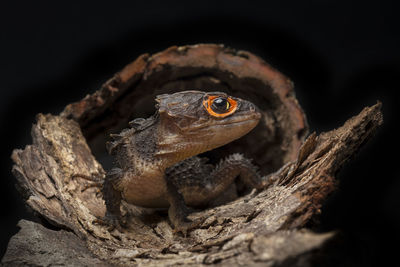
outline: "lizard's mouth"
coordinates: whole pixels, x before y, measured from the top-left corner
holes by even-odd
[[[211,124],[201,129],[202,135],[206,139],[210,138],[213,139],[220,135],[227,139],[231,141],[241,137],[245,135],[255,127],[256,127],[262,117],[261,113],[257,112],[242,112],[236,114],[233,116],[224,118],[224,119],[215,121]]]
[[[258,123],[263,115],[260,112],[256,111],[242,111],[242,112],[234,114],[233,116],[227,117],[221,120],[216,121],[213,125],[209,126],[212,128],[217,127],[222,127],[228,129],[232,129],[249,128],[249,130],[253,129]]]
[[[248,112],[244,113],[244,112],[241,114],[236,114],[236,116],[228,117],[223,120],[219,121],[218,121],[217,125],[224,125],[242,123],[254,121],[258,121],[260,120],[262,116],[261,113],[257,112],[253,112],[249,113]]]
[[[208,122],[208,123],[193,124],[185,128],[181,127],[180,129],[188,133],[198,132],[200,131],[206,134],[212,134],[213,128],[214,129],[222,129],[220,128],[230,129],[246,127],[250,130],[256,126],[262,117],[261,113],[257,111],[243,111],[232,116],[226,117],[222,119],[218,120],[214,120],[212,123]]]
[[[202,132],[203,136],[211,135],[219,129],[224,129],[226,130],[244,128],[249,128],[249,130],[253,129],[257,125],[261,118],[262,114],[258,112],[246,113],[243,112],[243,114],[237,115],[231,117],[227,117],[223,119],[214,121],[211,123],[196,125],[191,125],[186,128],[180,128],[188,133],[193,133],[193,132],[197,133]]]

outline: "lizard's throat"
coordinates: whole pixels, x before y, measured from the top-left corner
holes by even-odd
[[[166,138],[162,141],[158,143],[158,150],[155,156],[162,160],[164,166],[169,167],[181,161],[217,147],[210,145],[206,138],[196,137],[198,138],[181,138],[178,140],[175,138]]]

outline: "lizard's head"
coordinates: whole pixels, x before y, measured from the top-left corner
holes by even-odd
[[[173,146],[176,151],[184,158],[204,152],[226,144],[241,137],[246,134],[256,126],[261,118],[261,114],[253,103],[242,99],[233,97],[221,92],[184,91],[172,94],[159,95],[156,99],[160,121],[158,136],[162,137],[159,141],[160,147],[165,147],[165,151],[172,149],[167,146]]]

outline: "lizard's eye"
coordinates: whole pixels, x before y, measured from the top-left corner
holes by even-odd
[[[203,101],[203,105],[206,109],[209,114],[215,117],[225,117],[233,113],[234,113],[237,108],[237,101],[229,97],[217,96],[207,96],[207,98]]]

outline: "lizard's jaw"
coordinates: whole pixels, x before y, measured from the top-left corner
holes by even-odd
[[[261,113],[254,111],[250,112],[243,112],[240,114],[217,121],[200,129],[196,129],[196,133],[192,132],[184,137],[185,141],[181,142],[182,152],[184,152],[185,156],[189,157],[214,149],[229,143],[249,133],[259,122],[261,118]]]
[[[218,126],[237,127],[236,124],[245,125],[242,127],[246,127],[250,128],[250,130],[254,128],[254,126],[252,127],[253,124],[257,125],[257,124],[261,118],[261,113],[257,112],[250,112],[252,113],[237,114],[236,116],[228,117],[221,121],[217,121],[214,126]]]
[[[208,137],[207,142],[209,148],[206,150],[210,150],[222,146],[235,140],[245,135],[250,132],[253,128],[257,126],[262,115],[258,115],[250,118],[249,117],[245,118],[245,116],[241,117],[237,117],[222,124],[218,124],[213,126],[211,126],[207,129],[208,133],[207,135]]]

